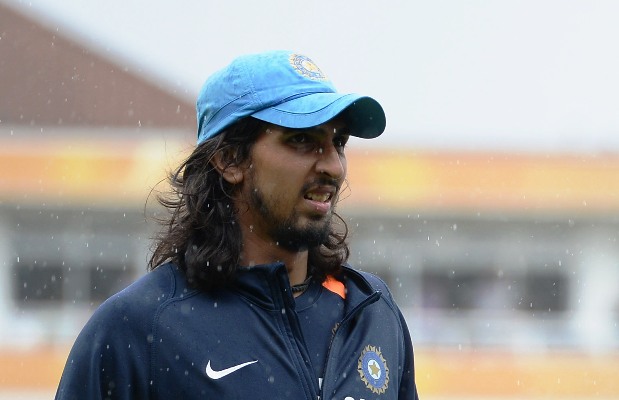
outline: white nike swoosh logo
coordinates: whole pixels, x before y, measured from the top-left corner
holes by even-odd
[[[217,380],[226,376],[244,367],[252,364],[257,362],[258,360],[251,361],[227,368],[220,371],[216,371],[212,369],[210,364],[210,360],[209,360],[206,367],[206,374],[209,378]]]

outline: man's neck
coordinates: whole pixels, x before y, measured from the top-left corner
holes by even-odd
[[[275,243],[266,243],[262,241],[249,239],[250,240],[244,240],[241,255],[241,263],[245,266],[250,266],[278,262],[282,262],[286,267],[288,272],[290,284],[294,285],[303,283],[307,279],[308,264],[308,250],[297,251],[293,251],[286,249]]]

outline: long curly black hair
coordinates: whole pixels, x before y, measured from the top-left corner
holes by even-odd
[[[218,135],[199,144],[191,155],[175,170],[169,174],[170,192],[157,196],[157,201],[167,210],[167,214],[158,220],[163,228],[156,238],[152,255],[148,265],[150,271],[167,262],[173,262],[184,271],[190,286],[204,290],[209,290],[224,286],[234,281],[235,273],[239,264],[242,247],[242,236],[232,198],[239,188],[226,181],[212,162],[214,155],[220,151],[226,165],[240,165],[250,157],[251,149],[259,134],[266,129],[266,123],[248,116]],[[322,281],[327,275],[336,274],[349,257],[350,251],[346,241],[348,229],[344,220],[336,213],[332,222],[328,237],[321,245],[308,249],[308,262],[312,269],[313,278]]]

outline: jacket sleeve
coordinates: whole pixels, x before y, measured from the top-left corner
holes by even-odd
[[[405,349],[405,360],[401,380],[398,399],[401,400],[418,400],[419,398],[416,386],[414,364],[414,355],[411,337],[405,320],[400,310],[398,310],[403,330]]]
[[[116,299],[112,298],[106,302],[94,313],[77,338],[68,357],[55,398],[59,400],[88,399],[147,399],[149,395],[148,390],[148,361],[149,335],[143,327],[147,325],[140,313],[132,312],[128,301],[124,301],[117,295]]]

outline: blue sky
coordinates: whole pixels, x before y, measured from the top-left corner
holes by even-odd
[[[97,1],[71,0],[0,0],[40,18],[51,28],[95,48],[105,55],[118,58],[122,64],[194,98],[206,76],[240,54],[278,48],[295,50],[310,56],[332,79],[340,91],[352,91],[370,95],[379,100],[387,112],[388,125],[386,134],[370,144],[441,150],[484,150],[542,152],[619,152],[619,23],[619,0],[437,0],[411,1],[315,0],[307,3],[288,0],[234,1],[186,0],[174,1],[115,0]]]

